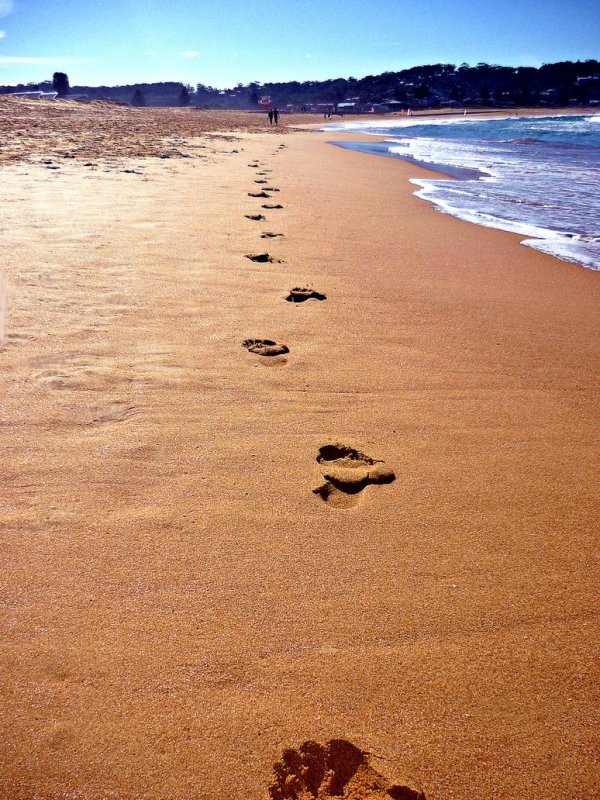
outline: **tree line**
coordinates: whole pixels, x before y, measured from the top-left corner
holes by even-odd
[[[0,93],[34,90],[57,91],[59,98],[76,95],[94,99],[115,101],[137,106],[192,106],[206,108],[259,109],[264,97],[280,108],[315,111],[326,105],[334,109],[344,102],[356,110],[368,110],[375,105],[395,108],[432,107],[454,105],[477,105],[486,107],[583,105],[600,103],[600,63],[596,60],[555,62],[538,67],[513,67],[481,63],[474,66],[439,63],[362,77],[337,78],[320,81],[252,82],[222,89],[198,83],[195,87],[179,82],[148,83],[108,87],[70,86],[66,73],[54,73],[52,81],[16,86],[0,86]]]

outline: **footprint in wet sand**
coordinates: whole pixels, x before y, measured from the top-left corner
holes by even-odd
[[[370,484],[386,484],[395,481],[395,473],[389,468],[384,466],[384,462],[380,460],[375,460],[363,453],[351,447],[336,443],[321,447],[317,458],[325,483],[314,489],[313,493],[318,495],[326,502],[334,507],[345,508],[356,506],[360,501],[360,494],[365,487]]]
[[[278,204],[262,204],[262,208],[273,210],[271,209],[282,209],[284,205]]]
[[[279,233],[277,233],[269,231],[266,231],[261,234],[261,238],[270,238],[283,237],[284,235],[285,234]]]
[[[268,198],[271,196],[264,191],[260,191],[262,192],[248,192],[248,196],[256,198]]]
[[[267,182],[267,180],[265,179],[258,179],[254,181],[257,184],[266,184]]]
[[[283,263],[280,259],[275,258],[268,253],[261,253],[259,254],[247,254],[245,257],[254,262],[263,263]]]
[[[289,349],[287,346],[268,339],[245,339],[242,345],[250,352],[259,355],[269,357],[280,356],[289,353]]]
[[[246,218],[251,220],[258,221],[264,220],[266,219],[264,215],[260,214],[256,214],[254,215],[244,215]]]
[[[391,779],[375,768],[372,762],[383,763],[383,759],[376,758],[344,739],[331,739],[323,745],[314,741],[306,741],[296,749],[289,748],[284,750],[280,761],[273,765],[274,778],[269,788],[269,800],[326,800],[331,797],[340,800],[417,800],[426,800],[425,795],[412,779]],[[389,769],[386,763],[385,772]]]
[[[314,299],[322,301],[327,299],[325,295],[314,290],[307,288],[296,287],[291,289],[289,294],[285,299],[289,302],[298,303],[302,303],[310,299]]]

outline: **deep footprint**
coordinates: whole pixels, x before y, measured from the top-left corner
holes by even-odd
[[[274,341],[266,339],[245,339],[243,345],[249,352],[263,356],[272,357],[282,355],[289,353],[289,349],[286,345],[278,343]]]
[[[266,231],[261,234],[261,238],[270,238],[283,237],[284,235],[285,234]]]
[[[291,289],[289,294],[285,299],[289,302],[298,303],[302,303],[310,299],[314,299],[322,301],[327,299],[326,295],[307,288],[296,287]]]
[[[360,494],[365,487],[370,484],[386,484],[395,481],[395,475],[392,470],[384,466],[384,462],[380,460],[375,460],[355,449],[341,444],[334,444],[321,447],[317,459],[326,482],[312,491],[325,501],[334,507],[345,508],[356,506],[360,501]]]
[[[282,263],[281,260],[275,258],[268,253],[261,253],[259,254],[247,254],[245,257],[254,262],[263,263]]]
[[[261,221],[266,219],[264,215],[260,214],[256,214],[254,215],[244,215],[246,218],[252,220],[257,221]]]
[[[426,800],[424,793],[416,787],[413,780],[391,780],[373,768],[369,754],[361,750],[350,742],[342,739],[332,739],[324,745],[314,741],[306,741],[297,749],[284,749],[281,760],[273,765],[274,779],[269,788],[270,800],[325,800],[330,797],[344,800]]]
[[[260,191],[262,192],[248,192],[248,196],[255,198],[268,198],[271,196],[264,191]]]
[[[273,210],[271,209],[282,209],[284,205],[278,204],[262,204],[262,208]]]

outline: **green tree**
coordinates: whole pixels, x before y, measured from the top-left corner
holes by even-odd
[[[131,106],[141,107],[145,107],[146,103],[144,96],[139,87],[134,93],[131,102]]]
[[[178,101],[180,106],[190,106],[190,94],[189,90],[187,86],[183,86],[179,95]]]
[[[54,90],[58,93],[58,98],[63,98],[67,96],[69,92],[69,82],[68,77],[66,73],[58,72],[54,72],[52,82]]]

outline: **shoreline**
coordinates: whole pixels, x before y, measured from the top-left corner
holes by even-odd
[[[485,180],[493,173],[485,173],[476,167],[460,166],[424,161],[412,155],[393,151],[388,148],[390,136],[402,136],[402,128],[395,134],[384,133],[378,134],[374,128],[364,134],[354,130],[344,131],[320,130],[332,135],[331,144],[371,155],[400,160],[437,173],[434,186],[432,180],[411,179],[411,183],[420,188],[415,191],[416,196],[432,204],[439,212],[479,226],[517,234],[523,237],[523,245],[546,253],[562,261],[595,271],[600,271],[600,254],[592,252],[583,243],[578,250],[577,244],[595,240],[590,230],[574,232],[568,228],[560,231],[546,225],[543,220],[513,219],[510,215],[503,216],[496,211],[485,212],[486,207],[480,204],[478,208],[455,206],[435,189],[443,185],[436,182],[446,180],[471,181]],[[523,186],[520,195],[518,187],[513,186],[514,198],[523,198]],[[520,117],[531,119],[547,116],[539,114]],[[568,114],[554,114],[547,117],[554,119]],[[574,224],[575,218],[571,212],[570,223]],[[496,114],[496,119],[510,119]],[[501,173],[497,173],[491,180],[497,180]],[[508,166],[504,163],[504,172]]]
[[[193,138],[178,147],[203,159],[136,159],[94,170],[63,162],[59,171],[23,163],[4,168],[2,234],[10,251],[7,345],[0,353],[4,421],[2,536],[8,633],[0,664],[4,678],[0,791],[15,800],[117,797],[121,800],[248,797],[264,800],[283,749],[339,738],[385,758],[388,771],[423,789],[428,800],[591,797],[596,783],[593,720],[597,701],[594,551],[596,447],[600,289],[594,273],[520,246],[518,235],[472,225],[439,213],[412,193],[415,167],[326,146],[326,133],[236,133],[195,152]],[[338,507],[313,492],[326,480],[320,449],[339,442],[394,470],[394,482],[368,484]],[[285,356],[267,359],[241,346],[249,338],[267,338],[290,348]],[[291,287],[309,286],[327,298],[297,304],[284,301]],[[280,190],[267,199],[248,196],[265,185]],[[273,261],[255,262],[246,256],[268,252]]]

